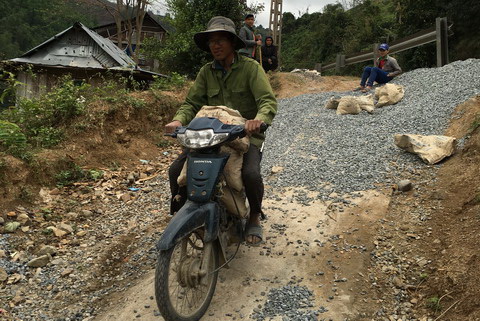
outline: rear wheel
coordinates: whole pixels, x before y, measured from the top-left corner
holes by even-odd
[[[166,321],[190,321],[199,320],[205,313],[210,303],[213,296],[217,280],[219,259],[217,242],[209,243],[204,244],[202,236],[204,231],[198,231],[190,234],[178,242],[173,248],[159,253],[155,275],[155,294],[158,307],[162,315]]]

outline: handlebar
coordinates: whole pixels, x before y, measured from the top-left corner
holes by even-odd
[[[262,123],[260,127],[260,133],[264,133],[268,128],[270,126],[265,123]]]
[[[176,139],[178,130],[181,127],[177,127],[173,133],[165,133],[164,136],[168,136]],[[268,128],[270,126],[265,123],[262,123],[260,126],[260,133],[264,133]],[[244,125],[237,125],[240,126],[244,127]]]

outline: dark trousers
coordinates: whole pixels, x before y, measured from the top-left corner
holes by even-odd
[[[393,79],[393,77],[391,77],[387,76],[388,73],[381,69],[377,67],[365,67],[361,78],[361,82],[360,85],[364,87],[366,83],[366,85],[371,87],[375,81],[380,84],[382,84],[387,83]],[[368,78],[368,83],[367,81]]]
[[[271,62],[273,63],[271,64],[267,61],[263,60],[262,62],[262,66],[266,73],[267,72],[271,70],[273,71],[277,69],[278,65],[279,64],[275,61]]]
[[[260,171],[260,163],[262,156],[262,154],[257,146],[250,144],[249,150],[243,155],[242,178],[245,188],[246,196],[249,202],[251,212],[256,213],[263,213],[261,209],[264,190],[263,180]],[[185,150],[171,165],[169,169],[169,177],[171,193],[172,197],[171,202],[171,214],[173,214],[181,208],[187,199],[187,195],[186,186],[180,187],[177,182],[177,179],[181,172],[188,154]]]

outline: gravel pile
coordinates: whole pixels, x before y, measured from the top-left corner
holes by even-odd
[[[319,198],[326,199],[341,200],[335,195],[374,188],[377,184],[392,183],[399,170],[412,170],[424,164],[415,156],[402,151],[393,144],[393,135],[398,133],[429,135],[442,134],[447,125],[451,113],[456,106],[471,97],[480,94],[480,59],[470,59],[452,63],[441,68],[417,69],[403,74],[391,82],[405,86],[405,96],[398,104],[377,109],[372,115],[364,112],[358,115],[336,115],[335,110],[328,110],[323,107],[330,96],[361,95],[352,92],[311,94],[280,100],[279,111],[267,136],[262,163],[263,173],[266,177],[271,174],[273,166],[280,166],[284,169],[274,175],[276,179],[268,181],[272,187],[302,187],[319,192]],[[334,197],[329,196],[335,191]]]
[[[288,285],[281,288],[275,289],[271,289],[269,292],[267,301],[262,309],[255,309],[252,318],[255,320],[261,320],[270,319],[276,316],[282,316],[282,320],[295,321],[309,321],[318,320],[318,315],[328,311],[324,306],[317,310],[307,310],[314,307],[313,300],[313,292],[304,286]]]

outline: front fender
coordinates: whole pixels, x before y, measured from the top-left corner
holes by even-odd
[[[218,204],[214,202],[202,203],[198,203],[187,201],[181,209],[175,214],[165,230],[157,244],[157,250],[167,250],[174,246],[179,240],[203,225],[205,226],[204,242],[210,242],[216,239],[218,235],[220,213]]]

